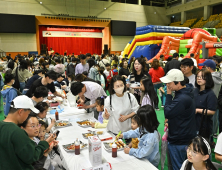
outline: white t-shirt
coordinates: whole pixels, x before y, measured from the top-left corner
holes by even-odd
[[[186,166],[188,160],[185,160],[182,165],[180,170],[185,170],[185,166]],[[195,170],[193,166],[193,164],[191,170]]]
[[[193,73],[192,75],[188,77],[190,85],[191,83],[195,88],[195,75]]]
[[[220,155],[222,155],[222,133],[220,133],[217,139],[217,143],[215,147],[214,152]]]
[[[191,57],[191,58],[193,61],[194,62],[194,66],[196,66],[197,68],[197,63],[196,59],[195,59]]]
[[[104,70],[104,74],[106,75],[107,78],[109,76],[110,72],[106,70]]]

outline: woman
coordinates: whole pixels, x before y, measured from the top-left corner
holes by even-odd
[[[196,129],[198,133],[200,130],[200,135],[208,139],[209,139],[212,131],[213,122],[212,121],[212,117],[215,113],[217,106],[217,99],[212,89],[214,86],[214,84],[211,73],[207,70],[205,69],[203,69],[197,72],[195,85],[196,87],[194,91],[194,96],[196,107]],[[205,114],[207,110],[207,122],[205,122],[205,118],[202,122],[203,124],[202,128],[200,127],[201,125],[201,120],[203,115],[203,111]],[[203,135],[202,129],[205,128],[206,130]]]
[[[155,59],[154,59],[151,65],[152,68],[149,71],[149,73],[152,79],[152,81],[154,85],[155,92],[157,93],[157,91],[161,86],[162,88],[162,81],[161,83],[160,78],[164,76],[165,74],[164,70],[161,66],[160,68],[159,60]],[[155,105],[155,109],[158,110],[159,110],[158,105]]]
[[[129,66],[130,68],[130,72],[134,71],[133,70],[135,59],[135,57],[131,57]]]
[[[96,81],[99,81],[100,80],[100,76],[98,71],[99,67],[98,65],[95,65],[95,61],[92,59],[90,59],[87,61],[89,65],[89,73],[88,77]]]
[[[131,129],[131,122],[130,118],[136,114],[138,109],[139,109],[139,106],[135,97],[131,94],[127,92],[126,91],[126,85],[125,78],[122,77],[118,75],[112,78],[111,81],[109,90],[110,96],[105,99],[105,111],[103,115],[105,119],[109,120],[107,127],[107,129],[113,133],[115,135],[119,133],[119,131],[125,132]]]
[[[60,74],[64,75],[65,73],[65,66],[62,64],[60,59],[55,59],[56,64],[54,68],[54,71]]]
[[[136,84],[139,86],[131,86],[130,88],[130,92],[135,95],[136,98],[139,104],[142,103],[140,102],[142,98],[141,99],[142,94],[140,90],[140,82],[142,78],[142,77],[146,76],[150,77],[150,76],[145,66],[145,63],[143,58],[137,58],[134,63],[133,72],[131,73],[129,78],[130,84]]]
[[[128,62],[125,60],[120,64],[121,66],[120,65],[121,69],[119,71],[119,75],[127,79],[130,73],[128,67]]]
[[[20,83],[20,92],[22,92],[25,86],[25,81],[32,76],[32,72],[31,74],[28,70],[28,64],[26,60],[21,60],[20,65],[20,66],[13,69],[12,73],[16,78],[16,74],[18,75],[18,79]]]

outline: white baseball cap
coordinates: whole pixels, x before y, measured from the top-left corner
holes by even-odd
[[[159,79],[164,83],[169,83],[175,81],[179,82],[184,80],[184,76],[181,70],[177,69],[172,69],[166,74],[167,75]]]
[[[21,95],[19,96],[14,99],[13,100],[14,105],[12,105],[10,106],[16,109],[28,109],[32,110],[34,113],[39,113],[39,110],[35,108],[33,103],[31,99],[25,95]]]

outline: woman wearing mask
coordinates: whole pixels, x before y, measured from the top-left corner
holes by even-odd
[[[138,103],[134,95],[127,92],[126,91],[126,85],[125,78],[122,77],[118,75],[116,76],[115,76],[111,79],[110,88],[109,90],[110,96],[105,99],[105,111],[103,115],[105,119],[109,120],[107,127],[107,129],[113,133],[114,134],[118,134],[119,132],[120,131],[125,132],[131,129],[131,120],[130,118],[136,114],[139,107]]]

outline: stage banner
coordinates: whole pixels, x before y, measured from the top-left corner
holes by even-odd
[[[58,31],[42,31],[43,37],[78,37],[85,38],[83,37],[90,38],[101,38],[103,37],[103,33],[93,32],[74,32]]]

